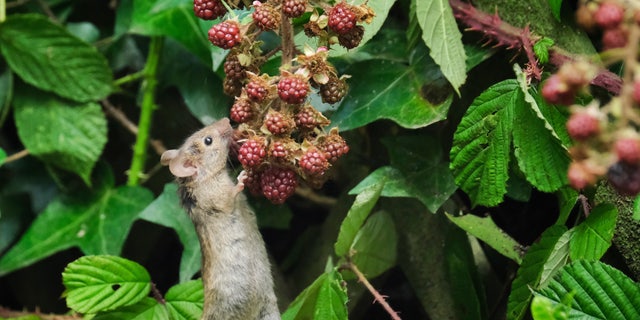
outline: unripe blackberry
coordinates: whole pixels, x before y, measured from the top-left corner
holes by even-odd
[[[240,26],[238,22],[233,20],[228,20],[212,26],[208,32],[208,37],[211,43],[223,49],[230,49],[241,41]]]
[[[275,166],[271,166],[262,173],[260,179],[260,185],[263,195],[273,203],[276,204],[281,204],[294,193],[297,186],[298,185],[296,173],[292,170],[288,168],[284,168]]]
[[[603,32],[602,39],[603,49],[609,49],[620,48],[626,46],[628,39],[628,32],[626,29],[619,27],[620,28],[607,29]]]
[[[259,28],[263,30],[275,30],[279,28],[281,21],[281,13],[269,4],[271,3],[263,4],[259,2],[254,2],[255,10],[252,15],[254,21]]]
[[[231,108],[230,113],[230,118],[237,123],[245,123],[252,119],[254,115],[254,113],[251,102],[247,98],[242,97],[237,99]]]
[[[223,92],[227,95],[234,97],[232,96],[239,96],[241,92],[242,88],[242,82],[236,79],[225,77],[224,81],[223,82]]]
[[[623,21],[624,15],[624,10],[622,6],[615,2],[612,1],[608,1],[601,4],[595,13],[594,17],[595,23],[604,29],[609,29],[616,28]]]
[[[607,176],[608,180],[614,189],[623,195],[634,196],[640,192],[640,166],[629,164],[622,162],[617,162],[608,169]]]
[[[320,149],[324,152],[326,157],[330,163],[335,163],[341,156],[349,152],[349,147],[344,139],[336,132],[331,132],[320,145]]]
[[[327,126],[330,122],[326,117],[311,105],[305,105],[296,113],[294,117],[296,126],[300,129],[304,129],[311,130],[319,126]]]
[[[284,0],[283,5],[283,12],[287,17],[292,18],[296,18],[301,16],[306,10],[307,1],[305,0]]]
[[[570,184],[573,188],[578,190],[583,189],[590,185],[594,184],[596,181],[596,176],[591,173],[582,163],[576,162],[572,162],[569,167],[567,176]]]
[[[352,30],[355,26],[357,21],[357,17],[353,10],[351,5],[350,5],[345,2],[340,2],[335,5],[329,10],[328,17],[328,27],[333,31],[338,34],[345,34]]]
[[[268,86],[267,82],[260,78],[254,78],[245,85],[245,89],[249,98],[253,101],[257,102],[261,102],[267,97],[268,93]]]
[[[300,158],[299,163],[300,168],[307,174],[315,176],[323,175],[329,166],[329,162],[326,157],[324,152],[321,151],[314,147],[313,147],[306,151],[304,155]]]
[[[336,77],[331,77],[327,83],[320,86],[320,94],[323,102],[325,103],[334,104],[340,101],[346,94],[347,90],[347,86],[346,82]]]
[[[343,34],[339,34],[338,37],[339,44],[347,49],[352,49],[358,46],[363,38],[364,32],[364,26],[356,26],[349,31]]]
[[[283,76],[278,83],[277,88],[279,97],[284,101],[291,104],[300,104],[304,102],[310,90],[309,83],[303,76],[299,75],[290,75],[288,76]]]
[[[619,161],[624,162],[628,164],[636,164],[640,163],[640,141],[635,138],[621,138],[614,143],[614,149]]]
[[[204,20],[211,20],[215,19],[224,15],[227,11],[223,4],[222,4],[220,0],[194,0],[194,5],[193,9],[196,16]]]
[[[277,111],[269,111],[265,117],[264,122],[266,129],[270,132],[275,135],[283,135],[290,134],[293,130],[295,126],[294,121],[285,115]]]
[[[582,141],[587,139],[599,133],[600,130],[599,125],[599,120],[592,115],[586,112],[579,112],[571,115],[566,124],[567,130],[571,138],[578,141]]]
[[[243,166],[243,167],[247,169],[256,167],[260,165],[266,156],[266,148],[264,140],[259,138],[251,138],[243,143],[243,144],[238,151],[238,159]]]
[[[543,85],[541,92],[544,99],[548,102],[552,104],[570,105],[574,102],[575,96],[575,92],[565,83],[561,77],[556,74],[554,74],[547,79]]]

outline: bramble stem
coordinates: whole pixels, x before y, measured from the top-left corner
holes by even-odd
[[[130,186],[138,185],[141,177],[142,177],[147,154],[147,147],[151,125],[152,114],[155,107],[154,97],[157,84],[156,76],[164,40],[161,36],[154,36],[151,39],[147,61],[144,70],[144,81],[142,85],[143,94],[140,118],[138,124],[138,132],[134,148],[133,157],[130,169],[128,173],[128,180],[127,184]]]
[[[342,267],[353,272],[357,277],[359,282],[361,282],[369,291],[374,297],[375,301],[379,303],[385,310],[390,316],[394,320],[402,320],[399,316],[386,301],[384,297],[374,288],[362,272],[358,268],[353,262],[349,261]]]
[[[118,87],[125,84],[138,80],[145,77],[145,69],[141,70],[141,71],[124,76],[118,79],[114,80],[113,84]]]
[[[281,66],[285,66],[290,64],[294,57],[295,53],[295,45],[293,39],[293,27],[291,23],[291,19],[286,17],[283,12],[280,30],[281,34],[282,46],[282,57]]]
[[[6,157],[0,164],[4,164],[18,160],[23,158],[29,155],[30,154],[29,150],[25,149],[23,150]]]

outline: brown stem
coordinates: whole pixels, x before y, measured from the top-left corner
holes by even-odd
[[[108,100],[104,98],[101,103],[106,113],[113,118],[118,122],[127,130],[136,136],[138,133],[138,128],[121,110],[117,108]],[[167,150],[162,141],[153,139],[148,142],[159,156]]]
[[[39,319],[48,320],[76,320],[83,319],[83,317],[75,314],[71,315],[47,314],[42,314],[37,307],[34,312],[20,311],[15,311],[8,309],[4,308],[0,306],[0,318],[18,318],[22,317],[35,316]]]
[[[369,291],[374,297],[375,301],[379,303],[385,310],[390,316],[394,320],[401,320],[397,312],[393,310],[391,306],[387,303],[386,299],[374,288],[362,272],[358,268],[354,263],[348,260],[344,267],[344,268],[348,269],[354,273],[357,277],[359,282],[363,283],[363,284]]]
[[[295,55],[295,45],[293,39],[293,27],[291,23],[291,19],[285,17],[283,10],[283,16],[280,29],[281,34],[282,46],[282,57],[281,66],[285,66],[290,64],[293,59]]]
[[[587,197],[582,194],[581,193],[578,197],[579,200],[581,204],[583,211],[585,217],[588,217],[590,213],[591,210]]]
[[[25,149],[23,150],[6,157],[4,161],[0,163],[5,164],[14,161],[18,160],[27,156],[30,154],[29,150]]]
[[[338,201],[334,198],[325,196],[317,193],[309,187],[303,187],[299,186],[295,191],[296,195],[300,196],[310,201],[322,206],[329,207],[333,207]]]
[[[163,305],[166,304],[166,301],[160,292],[157,288],[156,284],[152,282],[151,285],[151,291],[154,298],[156,300],[161,304]]]

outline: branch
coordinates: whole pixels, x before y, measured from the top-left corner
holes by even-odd
[[[374,297],[375,301],[379,303],[385,310],[390,316],[394,320],[401,320],[397,312],[392,309],[385,299],[371,284],[364,275],[351,260],[347,258],[347,262],[342,267],[343,269],[347,269],[353,272],[357,277],[359,282],[363,283],[363,284],[369,291]]]
[[[30,154],[29,150],[25,149],[25,150],[20,151],[11,155],[6,157],[3,162],[0,162],[0,164],[4,164],[18,160],[27,156]]]
[[[284,13],[284,6],[282,6],[282,17],[280,31],[281,35],[282,51],[282,57],[281,66],[284,66],[290,64],[294,57],[295,53],[295,45],[293,41],[293,27],[291,23],[291,19],[287,17]]]
[[[118,122],[126,129],[133,134],[136,135],[138,134],[138,128],[121,110],[117,108],[108,100],[104,98],[101,103],[105,111],[108,115],[112,117]],[[150,139],[149,143],[153,148],[158,155],[161,155],[167,150],[162,141],[154,139]]]
[[[304,198],[319,205],[327,207],[333,207],[338,201],[334,198],[322,195],[317,193],[313,190],[311,188],[307,187],[298,186],[295,191],[295,194]]]

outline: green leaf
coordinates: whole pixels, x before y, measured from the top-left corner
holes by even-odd
[[[178,186],[173,183],[165,185],[163,192],[139,214],[139,218],[151,222],[173,229],[177,234],[183,246],[183,250],[180,265],[180,269],[179,282],[189,281],[200,268],[201,264],[201,256],[200,245],[192,222],[182,207],[177,192]]]
[[[13,96],[13,92],[14,84],[13,74],[9,66],[4,65],[0,74],[0,128],[2,128],[10,109]]]
[[[567,186],[560,189],[556,194],[558,198],[560,209],[560,213],[557,220],[555,224],[564,225],[579,198],[579,194],[576,190],[572,188]]]
[[[86,255],[104,254],[119,255],[132,224],[138,215],[153,199],[152,193],[145,188],[124,186],[113,188],[113,178],[110,172],[95,185],[93,192],[81,191],[75,192],[73,197],[60,196],[50,203],[28,228],[20,240],[0,260],[0,276],[22,267],[27,266],[54,253],[75,246],[79,247]]]
[[[346,306],[347,298],[346,289],[341,286],[342,279],[340,275],[337,271],[333,270],[321,275],[294,300],[282,315],[282,320],[310,319],[319,320],[347,320],[347,310]]]
[[[537,288],[542,274],[549,258],[553,253],[555,246],[566,231],[566,227],[562,226],[552,226],[542,234],[539,242],[532,245],[525,256],[512,283],[507,306],[507,319],[521,319],[525,314],[532,296],[530,288]]]
[[[514,118],[512,108],[509,107],[514,104],[518,90],[518,83],[513,80],[505,80],[490,87],[474,100],[455,132],[453,144],[450,152],[451,166],[456,183],[469,195],[473,206],[480,205],[493,206],[501,203],[506,190],[506,184],[508,177],[509,157]]]
[[[637,300],[640,295],[640,286],[620,271],[610,266],[598,261],[578,260],[564,267],[559,274],[554,277],[547,287],[539,291],[540,295],[550,299],[556,304],[562,303],[563,298],[571,292],[575,293],[569,312],[569,318],[574,319],[636,319],[640,313],[640,305]]]
[[[112,92],[112,75],[105,58],[95,48],[71,35],[68,31],[59,25],[52,22],[45,16],[32,14],[20,15],[16,14],[9,16],[0,29],[0,49],[11,69],[21,77],[26,82],[43,90],[53,92],[63,97],[80,102],[85,102],[102,99]]]
[[[255,212],[259,228],[268,228],[285,230],[289,229],[290,223],[293,217],[293,213],[287,205],[282,205],[274,206],[270,201],[265,198],[261,198],[251,197],[249,200],[251,206]]]
[[[0,166],[2,165],[5,160],[7,156],[6,151],[5,153],[4,149],[0,148]]]
[[[416,1],[416,13],[418,21],[423,31],[422,36],[423,41],[430,48],[430,55],[433,59],[440,67],[444,75],[452,85],[455,91],[459,94],[459,89],[466,80],[466,56],[462,42],[462,36],[459,30],[448,1],[443,0]]]
[[[640,220],[640,195],[634,199],[633,205],[632,218],[635,220]]]
[[[352,261],[360,270],[364,274],[369,278],[374,278],[381,274],[395,265],[397,254],[397,235],[393,219],[387,212],[381,211],[370,216],[356,235],[351,249],[355,251]]]
[[[149,294],[151,287],[150,276],[144,267],[135,262],[120,257],[103,255],[99,256],[88,256],[82,257],[69,264],[62,273],[62,280],[66,289],[63,295],[66,299],[68,307],[79,313],[94,313],[111,310],[136,303]]]
[[[356,196],[354,202],[348,212],[340,227],[340,230],[335,244],[334,245],[335,251],[338,256],[346,256],[352,246],[358,232],[364,223],[378,199],[384,186],[384,180],[383,180],[369,186]]]
[[[416,58],[408,65],[396,61],[382,60],[370,60],[351,64],[345,73],[353,76],[349,79],[350,90],[338,109],[331,117],[332,125],[338,127],[344,131],[360,127],[380,119],[389,119],[406,128],[416,128],[423,127],[441,120],[445,118],[452,99],[451,88],[428,55],[423,50],[416,53]]]
[[[89,185],[93,167],[101,154],[107,139],[107,122],[100,106],[93,102],[81,104],[62,99],[54,95],[26,86],[19,86],[16,91],[14,100],[15,120],[20,139],[30,153],[45,162],[65,170],[77,173]]]
[[[100,313],[91,319],[96,320],[121,320],[125,319],[130,320],[169,320],[174,318],[171,318],[167,309],[156,300],[150,297],[146,297],[136,304],[117,309],[113,311]]]
[[[549,4],[550,7],[554,17],[559,21],[561,21],[560,13],[562,5],[562,0],[548,0]],[[546,63],[546,60],[545,62],[541,61],[542,64]],[[536,51],[536,55],[538,55]]]
[[[612,204],[604,203],[595,207],[591,212],[586,220],[575,228],[575,231],[571,240],[570,249],[570,255],[572,260],[584,259],[591,260],[599,260],[611,245],[615,229],[618,213],[616,208]]]
[[[537,41],[533,46],[533,48],[534,52],[538,59],[541,64],[545,64],[548,62],[549,58],[549,48],[553,46],[555,42],[550,38],[546,37],[543,37],[543,38]],[[551,2],[556,1],[560,1],[561,3],[561,0],[548,0]]]
[[[496,225],[490,217],[480,217],[470,214],[457,217],[447,213],[446,215],[449,220],[470,234],[481,240],[498,252],[508,258],[520,264],[522,260],[521,255],[522,246]]]
[[[570,248],[570,241],[574,233],[574,229],[570,229],[563,234],[558,240],[554,246],[543,268],[538,285],[539,288],[545,287],[555,274],[557,274],[558,270],[565,266],[569,262]]]
[[[568,307],[563,304],[554,304],[550,299],[540,296],[535,296],[531,304],[531,311],[533,319],[538,320],[565,320],[569,319]]]
[[[71,34],[85,42],[90,43],[98,41],[100,38],[100,30],[93,24],[89,22],[70,22],[66,24],[66,28]]]
[[[197,320],[201,318],[203,307],[204,295],[202,279],[197,279],[173,286],[169,289],[165,296],[166,306],[170,314],[172,319],[178,320],[187,319]]]

